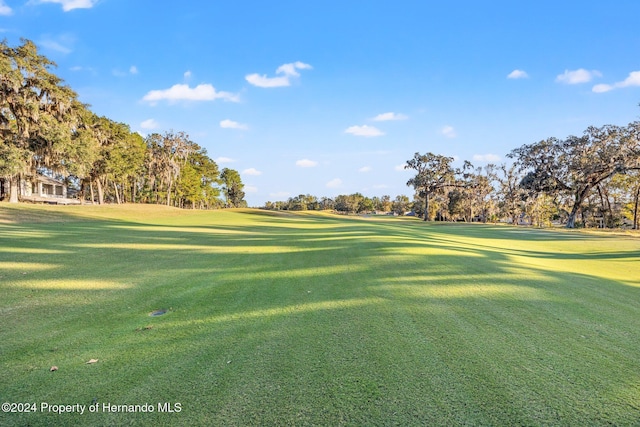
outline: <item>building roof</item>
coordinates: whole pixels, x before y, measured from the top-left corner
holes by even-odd
[[[55,179],[42,175],[38,174],[36,177],[36,180],[46,184],[55,185],[65,185],[64,182]]]

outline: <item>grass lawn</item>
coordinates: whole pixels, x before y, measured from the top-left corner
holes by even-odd
[[[149,206],[61,207],[0,204],[0,402],[35,403],[36,413],[0,413],[0,425],[429,425],[535,426],[636,425],[640,422],[640,239],[632,237],[466,224],[429,224],[406,218],[348,218],[322,214],[278,214],[249,210],[200,212]],[[85,414],[49,412],[63,405],[85,405]],[[112,412],[107,405],[141,405]],[[168,313],[153,318],[148,314],[162,308]],[[146,403],[155,411],[140,412]]]

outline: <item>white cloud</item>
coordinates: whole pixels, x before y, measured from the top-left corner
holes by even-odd
[[[161,100],[176,101],[212,101],[216,99],[222,99],[235,102],[239,101],[238,95],[227,92],[218,91],[210,84],[201,84],[191,89],[187,84],[177,84],[168,89],[162,90],[150,90],[143,98],[143,100],[154,104]]]
[[[610,91],[614,89],[623,88],[627,87],[640,86],[640,71],[632,71],[629,75],[624,81],[618,82],[612,85],[606,84],[601,84],[595,85],[592,89],[592,91],[598,93],[602,93]]]
[[[509,79],[519,79],[528,78],[529,76],[525,71],[517,69],[515,69],[506,77]]]
[[[247,75],[245,78],[249,83],[255,86],[265,88],[289,86],[291,85],[290,79],[293,77],[299,77],[300,73],[296,70],[312,69],[311,65],[298,61],[293,63],[284,64],[277,68],[276,74],[282,74],[281,76],[275,77],[268,77],[265,75],[260,75],[256,73]]]
[[[614,89],[614,86],[607,84],[599,84],[593,86],[592,91],[596,93],[602,93],[610,91]]]
[[[12,15],[13,12],[11,8],[7,5],[5,3],[3,0],[0,0],[0,16],[7,16]]]
[[[342,186],[342,180],[338,178],[336,178],[332,180],[328,182],[327,181],[326,187],[331,188],[338,188]]]
[[[390,188],[390,186],[385,184],[378,184],[376,185],[372,185],[373,189],[385,189]]]
[[[344,132],[357,136],[372,137],[381,136],[385,134],[382,131],[372,126],[365,125],[361,126],[352,126],[346,129]]]
[[[130,74],[138,74],[138,70],[136,66],[134,65],[132,65],[129,69]]]
[[[258,192],[258,188],[255,186],[249,185],[245,185],[244,190],[245,193],[256,193]]]
[[[582,68],[573,71],[565,70],[563,74],[557,76],[555,81],[559,83],[568,84],[578,84],[590,82],[594,77],[601,77],[602,75],[599,71],[595,70],[590,71]]]
[[[282,199],[286,198],[290,196],[290,193],[285,191],[278,191],[280,192],[270,193],[269,192],[269,196],[278,199]]]
[[[283,74],[293,76],[297,76],[301,75],[295,70],[300,69],[312,69],[311,65],[303,63],[299,61],[294,62],[296,63],[283,64],[276,70],[276,74]]]
[[[277,77],[269,78],[265,76],[261,76],[257,74],[252,74],[245,77],[248,82],[253,85],[259,87],[265,88],[278,87],[289,86],[290,84],[288,76],[282,77]]]
[[[70,66],[69,70],[75,72],[80,72],[84,71],[92,73],[96,74],[95,73],[95,69],[91,67],[75,66],[71,67]]]
[[[192,75],[191,71],[187,70],[189,71],[186,71],[183,75],[184,79],[186,80],[190,79]]]
[[[75,43],[75,39],[72,35],[64,34],[56,37],[52,37],[49,35],[44,35],[38,44],[42,47],[49,50],[64,54],[68,54],[73,51],[71,46]]]
[[[76,9],[87,9],[92,8],[96,3],[97,5],[98,0],[37,0],[37,3],[47,3],[62,4],[63,11],[67,12]]]
[[[483,162],[497,162],[501,160],[501,159],[498,155],[492,154],[487,154],[479,155],[481,154],[477,154],[472,156],[474,161]]]
[[[640,71],[635,71],[630,73],[628,77],[622,82],[616,83],[616,87],[623,87],[636,86],[640,86]]]
[[[306,168],[313,167],[317,166],[318,162],[316,161],[311,160],[307,159],[303,159],[296,161],[296,166]]]
[[[228,157],[217,157],[219,158],[215,159],[215,162],[219,164],[232,163],[236,160]]]
[[[247,175],[254,176],[258,176],[262,174],[262,172],[254,168],[248,168],[243,171],[242,174]]]
[[[454,138],[458,135],[457,134],[455,130],[452,126],[446,125],[448,126],[444,126],[441,130],[441,132],[445,137],[450,138]]]
[[[246,130],[248,129],[248,125],[239,123],[228,119],[227,119],[220,121],[220,127],[222,128],[233,129],[242,130]]]
[[[153,119],[148,119],[140,123],[140,127],[143,129],[155,129],[159,127],[159,125],[157,121]]]
[[[372,119],[372,120],[377,121],[388,121],[405,120],[409,118],[406,115],[398,113],[390,112],[385,113],[379,114]]]
[[[365,166],[360,168],[359,167],[358,172],[362,172],[362,173],[366,172],[370,172],[372,169],[372,168],[368,166]]]

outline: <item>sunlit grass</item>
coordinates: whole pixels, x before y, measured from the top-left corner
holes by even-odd
[[[168,322],[167,326],[179,327],[184,326],[203,323],[203,324],[239,321],[251,319],[264,319],[276,316],[284,316],[302,313],[326,310],[332,310],[366,306],[367,305],[379,304],[384,301],[379,298],[362,298],[360,299],[326,301],[311,303],[305,303],[282,307],[230,314],[218,316],[214,316],[184,323],[176,322]]]
[[[53,264],[47,264],[31,262],[4,262],[0,261],[0,271],[11,270],[19,271],[26,275],[30,271],[34,271],[52,269],[57,268],[57,265]],[[35,251],[31,251],[28,253],[42,253]],[[48,252],[51,253],[56,253],[54,252]]]
[[[65,280],[49,280],[27,281],[23,281],[13,286],[29,289],[49,289],[53,290],[57,289],[62,290],[84,290],[109,289],[125,289],[130,287],[130,285],[115,282],[115,281],[85,280],[63,279]],[[8,286],[12,286],[10,283]]]
[[[154,251],[191,251],[203,253],[223,253],[227,254],[232,253],[288,253],[309,251],[318,249],[300,248],[294,248],[286,246],[272,246],[264,245],[251,248],[242,247],[236,248],[232,246],[199,245],[179,244],[181,243],[171,244],[148,243],[150,244],[138,243],[123,244],[117,243],[74,244],[75,248],[99,249],[125,250]],[[333,248],[327,248],[324,250],[330,250]]]
[[[450,285],[437,285],[426,287],[399,285],[388,285],[386,286],[380,286],[380,289],[390,291],[395,295],[403,296],[411,298],[440,299],[473,298],[489,298],[493,299],[510,298],[520,300],[544,300],[549,298],[543,291],[512,285],[466,285],[462,286]],[[455,279],[450,281],[455,283]]]
[[[428,224],[409,218],[344,217],[323,213],[277,213],[251,210],[189,211],[153,206],[0,206],[0,401],[19,402],[140,404],[147,402],[182,402],[180,414],[0,414],[0,425],[578,425],[635,425],[640,418],[640,240],[627,236],[461,224]],[[167,310],[161,317],[148,316],[157,309]]]

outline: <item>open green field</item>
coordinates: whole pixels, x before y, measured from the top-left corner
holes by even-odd
[[[429,224],[406,218],[350,218],[321,214],[276,214],[260,211],[189,211],[150,206],[61,207],[0,204],[0,402],[36,403],[36,413],[0,413],[0,425],[448,425],[529,426],[640,425],[640,239],[634,237],[463,224]],[[154,413],[108,412],[106,405],[153,405]],[[62,404],[86,406],[85,414],[46,412]],[[149,317],[149,312],[167,309],[165,316]]]

